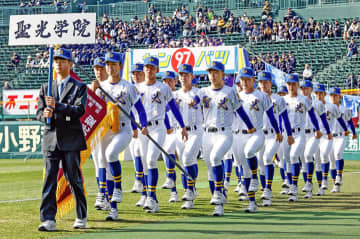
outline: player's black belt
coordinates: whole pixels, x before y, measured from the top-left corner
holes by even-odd
[[[239,134],[240,132],[240,130],[233,130],[232,133],[235,134]]]
[[[297,133],[301,131],[301,129],[299,128],[293,128],[292,131],[292,133]]]
[[[206,132],[213,133],[224,131],[227,129],[224,127],[216,128],[218,127],[210,127],[206,129]]]
[[[124,127],[126,124],[127,123],[121,122],[120,125],[120,127]],[[110,126],[110,129],[112,129],[112,126]]]
[[[197,130],[197,126],[195,125],[193,126],[187,126],[185,127],[186,131],[193,131]]]
[[[248,130],[241,130],[240,132],[243,134],[249,134]]]
[[[309,134],[315,132],[315,129],[305,129],[305,134]]]
[[[267,135],[271,133],[272,135],[275,131],[273,129],[267,130],[268,129],[264,129],[263,131],[265,135]]]
[[[343,133],[338,133],[340,134],[335,133],[331,136],[336,137],[340,136],[338,137],[343,136]]]
[[[157,120],[153,120],[155,121],[149,121],[147,122],[147,126],[152,126],[159,125],[160,122]]]

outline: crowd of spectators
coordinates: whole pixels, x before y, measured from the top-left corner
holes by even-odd
[[[48,52],[44,51],[44,52],[37,53],[35,57],[33,58],[30,54],[27,58],[26,65],[25,64],[26,72],[27,73],[40,73],[43,71],[41,70],[49,67],[49,61]]]
[[[287,74],[293,73],[293,72],[296,67],[296,59],[291,50],[288,55],[284,52],[280,55],[279,56],[277,52],[269,53],[265,54],[261,53],[257,56],[254,57],[250,59],[250,63],[255,72],[257,73],[265,70],[265,63],[272,65],[284,72],[289,73]]]

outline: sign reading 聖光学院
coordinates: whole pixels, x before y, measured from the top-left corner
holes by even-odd
[[[71,44],[91,44],[95,43],[96,13],[74,13],[70,14],[51,14],[29,15],[14,15],[10,16],[9,35],[9,45],[28,45]]]

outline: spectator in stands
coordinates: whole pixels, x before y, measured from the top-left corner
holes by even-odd
[[[224,21],[227,22],[229,20],[231,13],[227,8],[224,8],[223,17]]]
[[[288,56],[290,64],[292,68],[296,68],[296,60],[295,56],[294,56],[292,51],[290,51],[289,54],[289,56]]]
[[[29,73],[29,68],[33,74],[34,71],[33,70],[35,63],[35,62],[32,57],[32,56],[29,55],[27,58],[27,61],[25,66],[26,70],[26,73]]]
[[[10,86],[8,81],[5,81],[4,83],[3,90],[9,90],[13,88]]]
[[[312,81],[313,73],[312,74],[312,69],[311,69],[309,64],[305,64],[305,68],[303,72],[303,80],[308,80]]]
[[[41,53],[37,53],[35,59],[34,58],[34,63],[33,67],[36,68],[40,68],[41,64],[42,57],[41,56],[42,54]]]
[[[16,71],[20,61],[20,59],[19,55],[15,52],[14,52],[10,62],[8,65],[8,70],[16,69],[14,70]]]
[[[353,18],[353,21],[349,28],[348,32],[348,36],[353,37],[359,36],[360,29],[360,25],[355,18],[354,20]]]
[[[20,1],[20,6],[19,4],[20,8],[20,13],[22,14],[26,14],[26,5],[24,1],[22,1],[24,0]]]
[[[261,12],[262,19],[266,19],[268,16],[272,15],[272,7],[268,1],[265,1],[265,2],[262,13]]]
[[[155,5],[151,4],[148,9],[148,14],[151,16],[156,14],[157,10],[154,6]]]
[[[321,27],[321,38],[327,38],[329,30],[329,26],[324,20]]]
[[[335,21],[333,28],[333,34],[335,38],[341,37],[342,32],[341,27],[341,26],[338,21]]]
[[[346,81],[347,89],[353,89],[358,88],[359,84],[358,83],[360,82],[356,81],[356,80],[354,76],[352,75],[354,74],[349,74],[347,79]]]
[[[218,21],[215,16],[212,16],[212,18],[210,22],[210,30],[211,32],[215,32],[217,29],[218,25]]]
[[[56,10],[56,12],[57,14],[60,10],[61,4],[60,0],[54,0],[53,3],[54,6]]]
[[[61,7],[63,12],[67,12],[68,8],[67,2],[65,0],[63,4]]]
[[[189,19],[186,19],[185,24],[183,26],[183,35],[184,37],[191,36],[192,34],[192,29],[190,24]]]
[[[40,68],[48,68],[49,66],[49,60],[47,51],[46,50],[43,54],[43,56],[40,62]]]
[[[349,20],[346,20],[344,27],[344,39],[346,40],[349,35],[348,36],[348,32],[350,28],[351,24]]]
[[[83,3],[79,5],[79,9],[80,8],[82,13],[86,13],[88,11],[88,7],[86,1],[83,2]]]
[[[41,6],[42,4],[42,0],[36,0],[35,2],[35,6]]]
[[[200,19],[199,18],[204,16],[203,9],[203,7],[201,3],[200,2],[199,6],[196,11],[196,19]]]
[[[315,28],[314,31],[314,39],[320,39],[321,35],[321,29],[320,22],[316,22]]]
[[[287,12],[284,17],[283,19],[285,23],[286,21],[289,22],[290,22],[292,18],[293,19],[296,15],[294,11],[293,12],[291,8],[288,8]]]
[[[351,60],[353,55],[357,55],[358,54],[357,45],[353,37],[348,45],[347,49],[348,48],[347,58],[348,56],[349,60],[350,58]]]

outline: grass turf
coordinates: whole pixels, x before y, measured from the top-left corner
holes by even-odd
[[[345,161],[345,168],[343,192],[338,194],[328,194],[323,197],[316,197],[312,200],[302,199],[303,193],[299,194],[299,202],[293,204],[287,203],[287,197],[279,195],[280,185],[279,173],[277,168],[273,185],[274,195],[273,208],[264,208],[260,206],[257,214],[246,214],[242,211],[247,207],[247,202],[238,202],[236,194],[232,192],[235,186],[235,177],[232,175],[232,184],[229,194],[229,204],[225,205],[225,216],[221,218],[215,218],[210,216],[214,206],[209,205],[210,194],[207,182],[207,171],[203,161],[199,161],[199,177],[197,187],[200,194],[196,202],[194,210],[185,211],[180,210],[181,202],[173,204],[167,202],[170,195],[169,190],[158,189],[161,211],[154,215],[144,213],[142,209],[134,206],[140,195],[136,194],[125,193],[123,201],[119,206],[119,212],[120,222],[104,222],[106,212],[98,211],[93,208],[97,189],[92,161],[88,160],[83,169],[88,193],[88,210],[89,220],[87,229],[78,231],[71,228],[75,217],[74,211],[65,217],[57,220],[57,232],[50,233],[38,232],[37,227],[39,223],[39,210],[42,180],[42,160],[0,160],[0,238],[57,238],[61,237],[70,238],[136,238],[153,237],[158,239],[165,238],[213,238],[221,236],[228,238],[255,238],[259,237],[270,238],[358,238],[360,234],[360,183],[359,179],[360,161]],[[134,179],[133,162],[123,162],[123,186],[125,191],[130,191]],[[165,179],[164,163],[159,161],[160,171],[159,186]],[[179,196],[182,196],[181,183],[178,176],[178,186]],[[261,193],[257,192],[257,204],[262,204],[259,198]],[[301,178],[300,188],[304,185]],[[14,202],[14,200],[25,200],[31,200]]]

